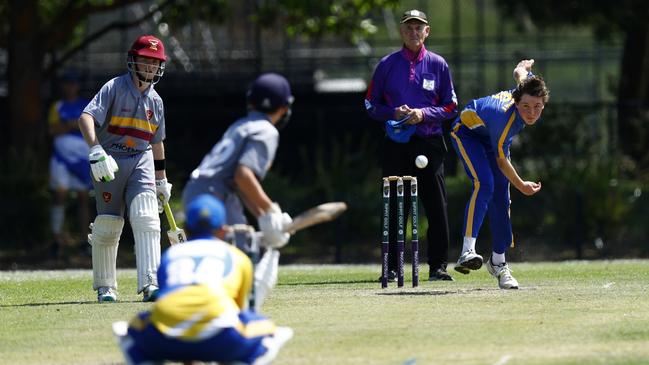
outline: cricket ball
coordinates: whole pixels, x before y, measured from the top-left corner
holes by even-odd
[[[428,161],[427,157],[423,155],[418,155],[415,160],[415,164],[418,168],[422,169],[426,167],[428,163]]]

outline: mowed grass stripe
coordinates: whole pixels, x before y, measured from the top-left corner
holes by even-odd
[[[281,352],[277,364],[498,364],[644,364],[649,364],[649,261],[643,260],[546,263],[511,263],[514,274],[521,284],[521,291],[505,291],[497,289],[496,281],[483,269],[465,276],[454,272],[455,282],[429,282],[422,280],[418,288],[410,288],[410,266],[406,266],[406,286],[396,289],[396,282],[382,290],[378,281],[380,265],[294,265],[281,267],[279,284],[264,305],[264,310],[276,323],[293,327],[296,335]],[[104,364],[121,362],[121,357],[110,332],[110,324],[115,320],[129,319],[136,313],[149,307],[135,292],[135,270],[119,270],[119,303],[98,304],[91,287],[92,275],[90,271],[72,271],[0,272],[0,322],[6,330],[0,331],[0,364]],[[427,278],[427,266],[421,265],[421,278]]]

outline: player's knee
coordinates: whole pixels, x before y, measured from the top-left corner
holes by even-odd
[[[143,232],[160,231],[160,221],[158,211],[157,200],[154,193],[149,191],[138,194],[134,197],[130,204],[129,215],[130,221],[133,231],[138,232]]]
[[[98,215],[91,226],[91,233],[88,238],[91,245],[106,246],[115,246],[118,244],[125,220],[122,217],[110,215]]]
[[[494,193],[494,187],[493,180],[488,178],[484,178],[473,182],[474,186],[474,189],[477,189],[479,194],[485,199],[489,201],[492,197]]]

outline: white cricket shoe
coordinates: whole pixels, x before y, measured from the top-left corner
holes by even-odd
[[[508,266],[506,262],[499,265],[493,265],[490,258],[486,263],[486,268],[490,274],[498,279],[498,284],[501,289],[518,289],[519,285],[516,279],[511,275],[511,271]]]
[[[483,263],[483,257],[472,250],[469,250],[462,253],[453,269],[463,274],[468,274],[472,270],[477,270],[481,268]]]
[[[112,302],[116,301],[117,297],[115,290],[109,287],[101,287],[99,288],[98,289],[98,301],[101,302]]]
[[[253,365],[265,365],[270,364],[274,360],[285,343],[293,337],[294,331],[289,327],[283,327],[277,326],[274,335],[271,337],[267,337],[262,340],[262,343],[267,349],[266,353],[260,357],[256,359]]]
[[[156,300],[159,289],[156,285],[151,284],[144,288],[143,293],[143,302],[152,302]]]

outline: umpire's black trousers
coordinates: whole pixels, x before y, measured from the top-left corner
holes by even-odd
[[[447,210],[447,200],[443,164],[447,149],[442,135],[424,138],[413,135],[408,143],[396,143],[386,136],[383,141],[381,157],[382,161],[382,172],[384,177],[392,175],[403,176],[408,175],[418,177],[418,186],[419,200],[422,204],[428,221],[427,240],[428,263],[432,272],[441,265],[445,270],[448,260],[449,232]],[[392,181],[391,186],[390,202],[389,251],[389,268],[394,271],[397,267],[397,248],[396,242],[397,222],[396,181]],[[407,217],[411,215],[409,182],[404,182],[405,210]],[[425,155],[428,160],[428,164],[423,170],[416,167],[415,160],[418,155]],[[406,253],[410,245],[406,244]],[[407,253],[404,258],[410,258]]]

